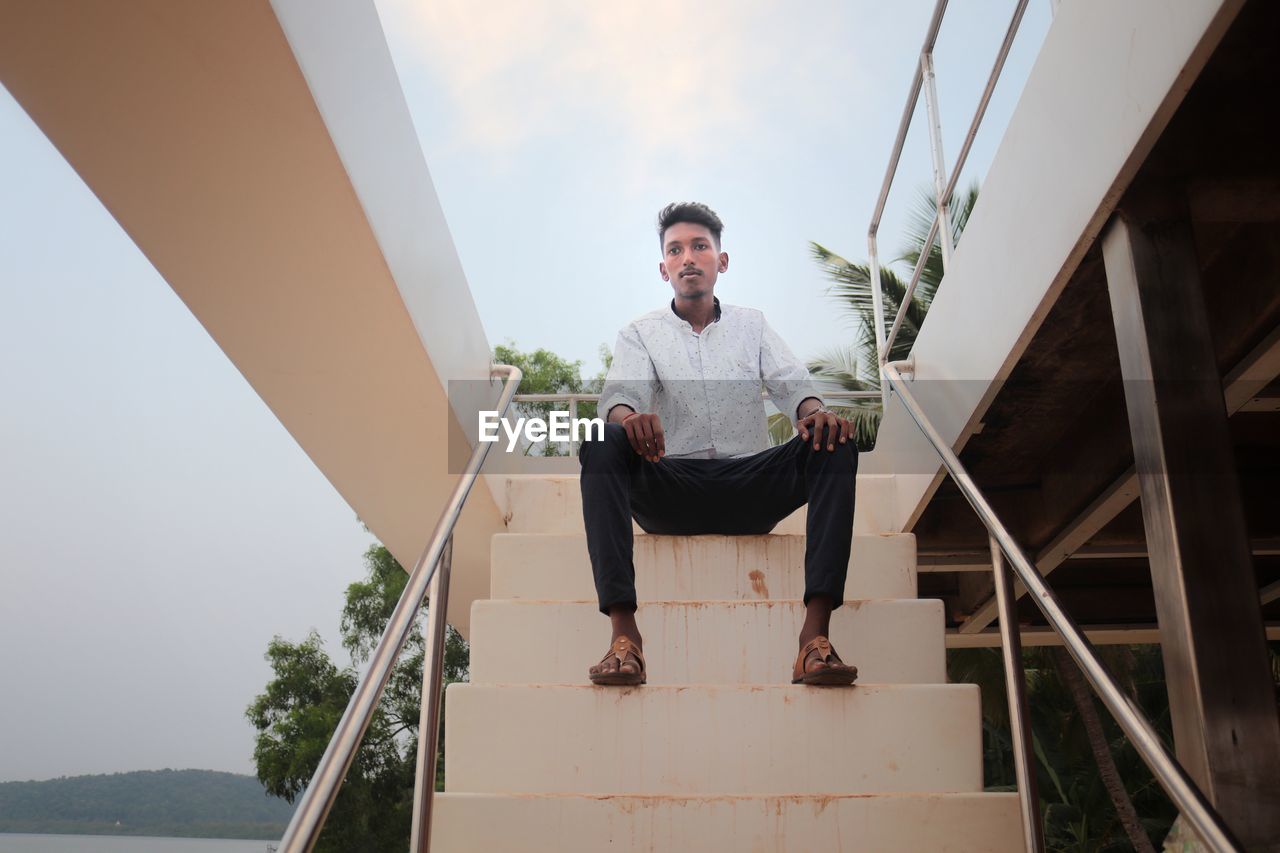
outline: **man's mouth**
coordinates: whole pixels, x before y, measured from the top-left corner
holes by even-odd
[[[701,270],[691,269],[689,270],[685,270],[680,273],[680,277],[686,277],[695,275],[702,276]]]

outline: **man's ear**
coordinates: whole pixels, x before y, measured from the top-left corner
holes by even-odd
[[[670,281],[670,278],[666,268],[664,262],[659,262],[659,271],[661,276],[664,281]]]
[[[721,252],[719,255],[719,272],[722,273],[727,271],[729,260],[729,256],[727,252]]]

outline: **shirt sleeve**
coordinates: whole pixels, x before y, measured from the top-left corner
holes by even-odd
[[[607,421],[609,413],[616,405],[627,405],[637,412],[651,412],[658,383],[655,367],[635,325],[631,324],[620,330],[614,349],[612,363],[601,391],[600,404],[597,410],[599,416]]]
[[[798,417],[798,408],[805,399],[813,398],[826,405],[812,383],[807,369],[794,355],[781,338],[762,317],[762,330],[760,356],[761,375],[766,388],[775,405],[794,422]]]

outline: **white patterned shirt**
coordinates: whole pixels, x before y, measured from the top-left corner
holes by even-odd
[[[794,422],[801,402],[809,397],[821,401],[805,368],[756,309],[721,304],[716,298],[717,319],[698,333],[675,313],[674,304],[639,317],[619,332],[611,365],[601,394],[600,415],[606,418],[613,407],[625,404],[637,412],[658,414],[664,430],[666,455],[671,458],[720,458],[752,455],[769,447],[766,412],[760,389],[766,389],[773,403]]]

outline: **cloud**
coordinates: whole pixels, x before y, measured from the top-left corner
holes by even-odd
[[[858,87],[841,75],[852,65],[848,50],[824,37],[824,24],[844,14],[837,3],[811,4],[800,10],[776,5],[717,0],[693,4],[664,0],[589,3],[572,0],[533,3],[499,0],[480,4],[458,0],[385,0],[380,4],[386,21],[409,46],[413,62],[422,63],[443,88],[456,114],[450,117],[450,147],[482,151],[501,159],[538,141],[571,135],[622,142],[627,156],[643,162],[677,149],[687,156],[691,141],[738,140],[767,130],[780,105],[804,108],[820,124],[829,109],[855,109],[848,96]]]

